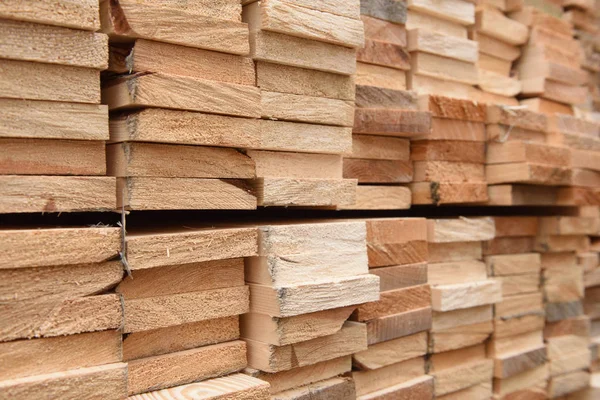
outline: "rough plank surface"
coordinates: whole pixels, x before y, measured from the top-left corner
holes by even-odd
[[[100,30],[99,7],[99,3],[95,0],[65,0],[61,1],[53,0],[12,0],[4,2],[0,5],[0,18],[17,20],[84,30],[95,31]]]

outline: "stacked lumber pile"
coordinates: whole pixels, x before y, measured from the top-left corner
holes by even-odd
[[[588,78],[586,72],[581,69],[582,53],[581,45],[573,38],[573,29],[571,24],[561,18],[562,10],[549,2],[536,2],[536,5],[527,5],[518,11],[510,13],[510,18],[527,26],[530,30],[529,39],[516,66],[522,85],[521,96],[527,98],[521,102],[531,110],[546,113],[555,113],[572,114],[571,106],[583,103],[586,99],[587,88],[584,86]]]
[[[433,379],[426,374],[427,332],[431,327],[431,294],[427,279],[427,221],[422,218],[417,219],[366,219],[368,259],[370,273],[380,278],[380,300],[360,306],[352,315],[352,319],[366,323],[368,348],[353,355],[354,372],[351,374],[355,382],[358,399],[381,399],[404,398],[427,399],[433,398]]]
[[[188,390],[177,386],[223,376],[243,370],[246,366],[246,343],[240,340],[239,315],[249,311],[249,289],[244,280],[244,258],[257,254],[257,228],[204,229],[188,227],[176,229],[130,230],[126,240],[126,254],[129,273],[117,287],[116,292],[121,296],[124,311],[123,338],[123,359],[128,365],[128,392],[130,396],[148,392],[161,391],[147,396],[167,398],[168,394]]]
[[[59,5],[53,0],[4,1],[0,8],[2,46],[0,53],[1,88],[0,93],[0,140],[2,151],[0,158],[0,213],[30,213],[110,210],[115,207],[115,180],[106,176],[105,142],[108,138],[108,111],[106,106],[100,104],[100,71],[106,69],[108,62],[108,37],[97,32],[100,28],[99,6],[97,0],[85,0]]]
[[[360,16],[360,0],[341,1],[243,0],[244,8],[243,20],[249,24],[251,57],[256,61],[257,83],[260,90],[259,112],[262,119],[257,123],[270,129],[260,134],[276,136],[271,140],[285,145],[268,150],[282,150],[287,152],[255,151],[247,153],[257,165],[255,188],[260,206],[350,206],[356,201],[356,180],[353,174],[347,174],[342,163],[342,154],[348,154],[353,150],[351,133],[354,120],[354,74],[356,70],[356,49],[364,45],[364,31]]]
[[[496,95],[493,103],[498,104],[515,105],[519,103],[513,98],[521,92],[521,83],[518,76],[513,72],[513,63],[521,54],[520,46],[526,43],[529,37],[529,30],[525,25],[518,21],[508,18],[505,14],[514,11],[522,6],[521,1],[509,0],[485,0],[477,9],[475,26],[471,33],[471,38],[479,43],[478,78],[478,86],[482,91]]]
[[[358,179],[357,200],[349,209],[409,209],[411,202],[410,190],[401,185],[413,181],[413,167],[409,157],[410,149],[409,138],[418,135],[428,134],[430,130],[430,117],[428,113],[419,111],[416,93],[406,90],[406,74],[410,67],[410,56],[406,50],[407,36],[404,24],[406,20],[406,7],[404,2],[389,0],[375,2],[366,0],[361,0],[361,16],[365,29],[365,46],[357,52],[356,98],[355,103],[356,107],[352,140],[352,153],[344,158],[344,178]]]
[[[122,243],[120,228],[98,227],[2,229],[0,233],[0,297],[2,304],[0,311],[1,326],[0,331],[0,399],[64,398],[96,398],[120,400],[127,396],[127,365],[122,362],[121,326],[123,321],[123,312],[118,294],[108,293],[124,277],[121,261],[110,261],[118,256]]]
[[[242,335],[248,347],[248,374],[270,383],[272,399],[288,400],[293,399],[351,399],[356,397],[353,379],[338,377],[351,371],[352,354],[367,350],[367,325],[347,320],[359,304],[377,301],[379,297],[379,278],[368,273],[366,238],[366,226],[364,221],[324,222],[320,223],[267,225],[258,227],[258,256],[246,259],[246,279],[250,287],[250,312],[242,317]]]
[[[494,238],[495,231],[493,218],[461,218],[459,219],[440,219],[428,220],[429,261],[428,270],[428,281],[431,286],[433,315],[432,328],[429,337],[429,374],[434,377],[435,397],[442,399],[479,399],[491,397],[494,362],[487,357],[484,343],[494,329],[492,309],[493,305],[502,301],[502,282],[488,278],[486,266],[482,260],[482,242]]]
[[[485,260],[489,274],[502,283],[503,300],[494,306],[494,332],[488,344],[488,355],[494,359],[494,379],[493,392],[496,399],[525,398],[546,398],[546,388],[548,376],[548,367],[546,363],[546,349],[543,336],[544,324],[544,314],[541,287],[541,259],[539,254],[533,252],[534,239],[538,231],[538,219],[534,217],[495,217],[495,238],[484,245]]]
[[[584,277],[584,267],[578,264],[577,254],[587,252],[590,241],[588,235],[592,228],[597,229],[597,219],[585,217],[542,217],[540,221],[539,231],[535,243],[535,250],[540,252],[543,277],[543,287],[546,322],[544,338],[546,342],[549,367],[548,397],[555,398],[580,390],[588,386],[590,377],[588,370],[590,365],[589,332],[589,319],[583,315]]]

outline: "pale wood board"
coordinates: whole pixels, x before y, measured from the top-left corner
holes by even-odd
[[[432,204],[436,205],[447,204],[476,203],[486,202],[488,200],[487,187],[486,183],[462,183],[428,182],[421,182],[417,183],[411,183],[410,186],[412,193],[412,204]]]
[[[435,16],[412,9],[407,11],[406,29],[421,29],[434,31],[448,36],[452,36],[460,38],[467,39],[468,35],[468,28],[458,23],[449,21]]]
[[[361,159],[356,158],[343,160],[343,177],[346,179],[357,179],[359,184],[387,184],[408,183],[413,180],[413,165],[410,161],[394,160],[383,160]]]
[[[443,161],[414,161],[414,171],[413,182],[435,182],[464,183],[481,183],[485,182],[485,168],[483,164],[463,162]]]
[[[318,179],[340,179],[343,177],[342,166],[342,157],[338,155],[299,153],[260,151],[256,151],[250,150],[245,153],[256,164],[256,177],[272,177]]]
[[[356,87],[356,92],[355,105],[359,108],[387,108],[398,109],[417,110],[418,106],[416,93],[411,91],[391,89],[377,85],[366,85],[358,84]],[[362,65],[366,64],[358,64]]]
[[[486,280],[477,282],[447,285],[435,286],[431,288],[432,298],[432,308],[436,311],[448,311],[465,308],[474,307],[482,305],[496,303],[502,301],[502,296],[501,283],[493,280]]]
[[[251,183],[256,193],[258,205],[265,207],[273,206],[284,207],[306,207],[310,206],[319,207],[335,207],[352,205],[355,201],[357,180],[351,179],[307,179],[285,178],[258,178]]]
[[[477,62],[478,56],[478,49],[477,42],[465,39],[448,36],[439,33],[418,28],[414,29],[408,31],[408,44],[407,48],[409,52],[420,51],[471,63]]]
[[[69,0],[58,3],[54,0],[20,0],[18,1],[10,1],[0,5],[0,18],[24,21],[65,27],[84,30],[95,31],[100,30],[99,7],[99,3],[94,0],[89,0],[75,1]]]
[[[395,160],[408,161],[410,158],[410,142],[406,139],[401,138],[383,137],[356,134],[352,136],[352,154],[344,158],[352,158],[378,160]]]
[[[428,112],[407,110],[381,109],[376,108],[372,109],[357,108],[354,113],[354,125],[353,132],[361,134],[400,137],[413,137],[421,135],[429,135],[431,128],[431,117]]]
[[[462,61],[423,52],[416,51],[411,54],[411,72],[417,74],[445,80],[448,81],[453,81],[470,85],[476,85],[479,81],[477,66],[474,63]]]
[[[423,375],[422,377],[412,379],[402,383],[364,395],[356,397],[361,400],[408,400],[413,398],[424,399],[429,399],[433,398],[433,378],[427,375]]]
[[[353,354],[353,365],[362,370],[374,370],[405,361],[414,358],[424,356],[427,352],[427,332],[422,332],[415,334],[372,345],[366,350]]]
[[[385,42],[402,46],[406,46],[407,37],[406,32],[406,28],[402,25],[365,15],[361,15],[360,19],[362,20],[364,27],[365,35],[365,39]]]
[[[426,331],[431,328],[432,320],[432,313],[431,306],[419,309],[413,310],[407,312],[384,317],[368,321],[367,326],[368,344],[370,345],[395,339],[401,337],[411,335],[422,331]]]
[[[347,398],[352,399],[356,397],[356,393],[353,380],[352,379],[346,378],[333,378],[312,384],[311,384],[279,393],[271,397],[271,400],[326,400],[336,398]]]
[[[481,142],[469,141],[439,140],[433,140],[429,141],[425,140],[423,141],[413,141],[411,144],[411,152],[410,156],[413,161],[438,161],[464,163],[477,164],[485,164],[486,148],[485,143]]]
[[[475,21],[475,6],[469,2],[457,0],[452,0],[441,5],[432,0],[409,0],[407,4],[410,10],[416,10],[423,13],[435,16],[439,18],[467,26],[473,25]]]
[[[429,285],[425,284],[411,287],[381,292],[380,297],[378,301],[364,304],[359,306],[352,316],[352,319],[363,322],[370,320],[398,314],[431,306],[431,293]]]
[[[356,65],[355,81],[357,85],[376,87],[400,91],[407,89],[407,76],[406,71],[370,64],[358,62]]]
[[[384,267],[371,269],[370,273],[380,277],[380,290],[385,291],[403,288],[427,283],[427,279],[428,271],[427,264],[423,263],[415,263],[417,264],[412,264]]]
[[[391,386],[405,382],[424,375],[425,371],[425,363],[423,357],[418,357],[413,359],[383,367],[378,369],[366,371],[356,371],[351,373],[356,385],[357,393],[359,396],[374,392]]]

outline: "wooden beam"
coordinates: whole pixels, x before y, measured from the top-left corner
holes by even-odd
[[[484,142],[466,141],[436,140],[429,141],[425,140],[423,141],[413,141],[411,144],[411,159],[414,161],[438,161],[462,163],[477,164],[485,164],[485,146]]]
[[[432,311],[430,306],[425,308],[417,309],[402,313],[367,321],[367,336],[368,344],[370,345],[395,339],[401,337],[411,335],[423,331],[430,330],[432,321]]]
[[[357,353],[353,355],[353,365],[362,370],[373,370],[425,355],[427,351],[427,332],[421,332],[416,334],[372,345],[366,350]]]
[[[355,81],[357,85],[385,88],[388,89],[401,91],[407,89],[407,76],[406,71],[370,64],[358,62],[356,65]]]
[[[380,280],[380,291],[386,291],[393,290],[427,283],[427,265],[424,263],[418,263],[416,264],[412,264],[375,268],[370,270],[371,274],[379,276]]]
[[[100,30],[99,9],[98,1],[93,0],[86,0],[75,2],[67,2],[62,4],[60,8],[51,0],[24,0],[24,1],[5,3],[0,6],[0,18],[4,19],[17,20],[84,30],[95,31]]]
[[[362,20],[364,27],[365,35],[365,39],[376,41],[385,42],[405,47],[407,43],[407,39],[406,28],[402,25],[365,15],[361,15],[360,19]]]
[[[470,260],[483,260],[482,251],[482,243],[477,241],[467,241],[464,242],[429,243],[429,262],[435,263],[436,262],[448,262]]]
[[[484,202],[488,200],[487,191],[487,185],[480,183],[462,183],[428,182],[420,182],[418,183],[411,183],[410,187],[412,191],[412,200],[413,204],[432,204],[436,205],[445,204],[476,203]]]
[[[363,48],[358,49],[357,54],[357,61],[363,63],[376,65],[401,70],[409,70],[411,67],[411,57],[405,47],[396,44],[375,40],[366,39]]]
[[[492,332],[493,334],[494,328],[492,320],[470,325],[465,325],[430,333],[429,340],[429,353],[441,353],[479,344],[485,342]]]
[[[342,157],[338,155],[282,152],[260,151],[248,150],[246,154],[256,166],[256,176],[261,177],[297,178],[302,179],[342,179],[343,175],[343,170]]]
[[[344,158],[352,158],[378,160],[397,160],[406,161],[410,160],[410,144],[409,140],[401,138],[383,137],[356,134],[352,136],[352,142],[353,146],[351,155]]]
[[[356,198],[354,203],[350,205],[338,205],[338,209],[359,210],[393,210],[406,209],[410,208],[411,200],[411,196],[410,189],[400,186],[370,186],[362,185],[356,187]]]
[[[453,120],[459,120],[477,122],[486,122],[487,109],[485,105],[469,100],[460,99],[432,94],[419,96],[419,108],[423,111],[430,111],[435,121],[439,121],[438,118],[445,118]]]
[[[466,39],[468,38],[468,31],[467,27],[458,23],[446,20],[433,15],[411,9],[413,10],[408,10],[407,14],[406,29],[410,30],[413,29],[420,29],[434,31],[446,35]]]
[[[434,32],[421,29],[413,29],[408,31],[408,45],[407,49],[411,52],[420,51],[471,63],[476,63],[478,58],[478,47],[476,42],[470,40],[447,36]]]
[[[429,263],[428,268],[428,283],[431,285],[442,285],[460,283],[475,282],[487,279],[487,273],[486,266],[483,262],[474,260],[472,261],[449,262],[433,263]]]
[[[361,0],[360,3],[361,8],[360,9],[361,15],[367,15],[367,16],[399,24],[406,24],[406,3],[393,0],[387,0],[365,1]]]
[[[486,165],[486,179],[489,184],[514,183],[524,183],[542,185],[558,186],[563,185],[569,185],[571,181],[572,173],[571,169],[564,167],[555,167],[539,164],[524,162],[518,163],[511,163],[491,165]]]
[[[489,240],[494,238],[495,230],[494,220],[491,218],[481,218],[440,219],[428,220],[428,238],[429,242],[438,243],[477,241]]]
[[[489,271],[491,276],[508,276],[522,274],[540,273],[541,269],[541,262],[540,255],[536,253],[526,253],[522,254],[516,254],[494,255],[486,256],[485,259]]]
[[[475,64],[470,62],[466,62],[423,52],[411,52],[411,71],[416,74],[432,77],[449,81],[453,81],[470,85],[476,85],[479,81],[477,68]]]
[[[419,135],[429,135],[431,127],[431,117],[428,112],[407,110],[387,109],[365,109],[357,108],[354,114],[354,133],[384,136],[403,137],[413,137]]]
[[[408,0],[408,8],[446,20],[467,26],[473,25],[475,21],[475,7],[472,3],[457,0],[453,0],[441,6],[434,1],[430,0]]]
[[[380,390],[420,377],[425,374],[425,364],[423,356],[377,369],[365,371],[356,371],[351,373],[356,385],[357,394],[360,396]]]
[[[382,292],[378,301],[361,305],[355,311],[352,316],[353,320],[362,322],[387,316],[398,314],[405,312],[430,306],[431,302],[431,292],[428,284]]]
[[[475,29],[479,32],[491,37],[512,45],[515,46],[523,45],[528,40],[529,34],[527,26],[520,22],[507,17],[501,11],[485,8],[476,12],[476,18]]]
[[[405,382],[361,396],[356,398],[360,400],[383,400],[392,396],[391,398],[408,399],[412,397],[417,398],[422,398],[424,399],[433,398],[433,378],[427,375],[423,375],[423,376],[409,380]]]
[[[279,393],[271,397],[274,400],[301,400],[312,397],[315,397],[323,399],[334,398],[356,398],[354,383],[350,378],[341,378],[334,378],[311,384]]]
[[[390,184],[411,182],[413,178],[413,172],[412,163],[408,161],[396,160],[381,160],[359,159],[346,159],[343,164],[344,168],[343,178],[348,179],[357,179],[359,183],[379,184],[384,183]]]
[[[525,163],[530,163],[547,165],[566,168],[571,166],[571,153],[568,148],[556,146],[552,146],[536,143],[527,143],[515,141],[514,142],[496,143],[489,143],[487,151],[487,164]]]
[[[501,283],[493,280],[486,280],[484,281],[446,285],[435,286],[431,288],[432,300],[432,308],[436,311],[448,311],[465,308],[474,307],[482,305],[496,303],[502,301],[502,296]]]
[[[413,182],[448,182],[452,183],[469,182],[485,182],[485,176],[484,174],[485,168],[483,164],[469,163],[446,161],[418,161],[414,162],[414,173]]]
[[[287,206],[320,207],[329,207],[348,206],[355,203],[356,187],[358,181],[351,179],[304,179],[282,178],[259,178],[254,180],[252,184],[257,196],[258,205],[266,207],[270,206],[289,207]]]

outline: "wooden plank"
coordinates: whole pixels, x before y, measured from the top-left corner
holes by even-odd
[[[8,175],[0,177],[0,185],[3,189],[0,200],[0,213],[39,213],[99,211],[115,210],[115,179],[110,177],[80,177],[58,176],[27,176]]]
[[[325,400],[333,398],[355,398],[356,396],[353,379],[345,378],[333,378],[302,387],[279,393],[271,397],[274,400]]]
[[[429,134],[431,127],[431,117],[428,112],[407,110],[375,109],[365,109],[357,108],[354,113],[354,133],[385,136],[402,137],[413,137],[417,135],[425,135]]]
[[[357,353],[353,355],[353,365],[363,370],[372,370],[384,367],[414,358],[424,356],[427,351],[427,335],[425,331],[420,333],[376,344],[371,346],[366,350]]]
[[[159,390],[147,393],[130,396],[130,400],[147,400],[151,399],[162,400],[172,399],[183,400],[188,397],[192,396],[197,399],[207,400],[217,398],[223,396],[232,396],[237,399],[244,400],[268,398],[269,394],[269,387],[267,383],[261,380],[242,374],[233,374],[225,377],[210,379],[202,382],[198,382],[166,389]]]
[[[451,262],[429,263],[428,268],[428,283],[431,285],[441,285],[481,281],[487,279],[487,273],[486,266],[483,262],[477,261],[461,261],[459,262]]]
[[[249,368],[244,372],[270,384],[270,393],[275,394],[328,379],[350,372],[352,365],[351,355],[342,357],[309,365],[275,373],[269,373]]]
[[[534,237],[498,237],[490,241],[484,242],[483,247],[483,251],[485,255],[519,254],[524,253],[530,253],[534,251],[535,245]]]
[[[547,269],[543,271],[544,295],[548,302],[556,302],[554,303],[577,301],[584,297],[584,290],[583,269],[580,267],[576,267],[571,270],[567,270]]]
[[[424,376],[406,381],[402,383],[361,396],[356,398],[360,400],[386,400],[390,399],[407,400],[412,398],[427,399],[433,398],[433,378],[425,374]]]
[[[434,1],[430,0],[408,0],[408,7],[410,10],[414,10],[466,26],[474,25],[475,20],[475,7],[472,3],[456,0],[452,0],[441,6]]]
[[[416,139],[421,140],[448,140],[469,141],[486,142],[486,138],[485,125],[481,123],[477,122],[466,121],[433,117],[431,120],[431,132],[427,135],[417,136]]]
[[[569,22],[562,20],[558,17],[551,15],[536,7],[532,6],[525,6],[521,10],[510,13],[509,17],[531,27],[536,26],[541,26],[550,29],[552,29],[556,32],[571,37],[573,37],[572,26]]]
[[[355,96],[354,91],[354,78],[349,76],[282,65],[259,61],[256,64],[256,85],[263,90],[273,92],[280,92],[306,96],[321,97],[344,100],[354,100]]]
[[[366,15],[375,18],[399,24],[406,24],[406,3],[393,0],[387,0],[365,1],[361,0],[360,4],[361,8],[360,9],[361,15]]]
[[[575,186],[584,187],[588,187],[593,188],[597,187],[600,182],[600,173],[596,171],[587,170],[583,169],[573,169],[573,173],[571,181],[571,185]]]
[[[444,395],[439,397],[440,400],[449,400],[468,399],[472,399],[491,398],[492,392],[492,384],[488,382],[483,382],[468,388]]]
[[[432,321],[431,306],[423,308],[372,320],[367,322],[367,338],[369,346],[379,343],[414,334],[423,331],[430,330]]]
[[[104,143],[99,141],[89,142],[65,140],[56,141],[52,140],[22,139],[0,139],[0,145],[5,150],[0,157],[0,174],[39,175],[106,175],[106,161]]]
[[[549,381],[548,390],[548,394],[552,399],[570,393],[575,392],[589,386],[590,374],[584,371],[576,371],[555,377]]]
[[[434,243],[441,243],[490,240],[494,238],[495,230],[494,219],[484,217],[480,218],[441,219],[428,220],[428,241]]]
[[[537,292],[540,288],[540,273],[534,273],[532,274],[525,274],[509,276],[505,276],[494,278],[502,283],[502,292],[503,296],[507,296],[530,293]]]
[[[360,19],[362,20],[364,27],[364,31],[365,39],[376,41],[385,42],[405,47],[407,43],[407,39],[406,28],[402,25],[365,15],[361,15]]]
[[[536,112],[540,112],[548,115],[552,115],[555,113],[560,113],[569,115],[573,115],[573,110],[571,106],[550,100],[545,99],[541,98],[522,99],[520,104],[527,105],[529,109]]]
[[[3,20],[0,27],[1,34],[5,41],[0,52],[0,57],[15,60],[32,61],[44,63],[65,65],[103,70],[108,67],[108,37],[101,33],[92,32],[61,27],[10,20]]]
[[[429,374],[434,376],[435,388],[435,393],[436,397],[468,388],[478,383],[490,381],[493,369],[492,360],[484,360],[486,359],[464,364],[460,366],[443,370]],[[463,350],[456,350],[457,353]]]
[[[275,177],[312,179],[341,179],[343,174],[342,171],[342,157],[338,155],[299,153],[278,152],[262,151],[254,151],[250,150],[245,153],[256,166],[256,176],[261,177]]]
[[[519,47],[511,45],[495,38],[484,34],[478,31],[473,39],[478,42],[479,48],[479,53],[489,55],[508,61],[512,62],[519,58],[521,52]]]
[[[119,177],[161,177],[168,178],[172,177],[181,178],[219,178],[248,179],[256,177],[255,164],[251,158],[234,149],[150,143],[134,142],[126,142],[107,146],[106,160],[108,167],[108,175]]]
[[[320,11],[325,13],[329,13],[346,17],[356,19],[360,19],[360,5],[355,2],[350,3],[338,0],[327,0],[317,3],[310,0],[298,0],[294,2],[300,6]],[[241,4],[245,4],[253,2],[253,0],[243,0]]]
[[[347,75],[352,75],[356,70],[356,53],[354,49],[344,47],[322,42],[266,31],[251,31],[250,36],[250,55],[255,60],[266,61],[274,63]],[[297,48],[298,52],[289,52],[289,48]]]
[[[241,14],[242,10],[241,3],[245,4],[248,0],[244,0],[240,3],[238,0],[218,0],[214,1],[208,0],[201,0],[195,1],[183,0],[183,3],[173,3],[172,0],[157,0],[154,4],[168,7],[172,7],[175,5],[187,12],[216,18],[231,21],[241,21]]]
[[[431,294],[429,285],[426,284],[417,286],[382,292],[378,301],[361,305],[355,311],[352,316],[353,320],[362,322],[383,317],[397,314],[430,306],[431,302]]]
[[[62,300],[91,295],[103,292],[119,283],[123,277],[123,265],[117,261],[110,262],[46,267],[8,269],[0,269],[0,299],[8,300],[48,302],[58,300]]]
[[[430,243],[428,243],[429,251],[429,262],[435,263],[436,262],[448,262],[470,260],[479,260],[483,259],[482,252],[482,243],[475,241],[470,242],[465,242]]]
[[[462,163],[481,164],[485,164],[485,144],[481,142],[441,140],[437,141],[413,141],[411,144],[411,159],[414,161],[446,161]]]
[[[363,63],[376,65],[395,69],[408,70],[411,68],[409,53],[405,50],[405,46],[403,46],[376,40],[372,40],[366,39],[363,48],[358,49],[357,54],[357,61]]]
[[[494,338],[505,338],[520,334],[544,329],[545,321],[543,310],[542,311],[534,312],[520,316],[513,316],[507,319],[498,319],[494,321]]]
[[[249,306],[249,289],[245,286],[201,291],[126,300],[124,308],[125,320],[123,329],[125,333],[150,330],[205,320],[242,314],[248,312]],[[202,307],[197,306],[202,303]]]
[[[482,343],[493,333],[494,327],[492,321],[487,321],[470,325],[465,325],[436,332],[432,332],[429,337],[429,353],[438,353],[450,351]]]
[[[586,88],[582,86],[573,86],[554,81],[550,81],[542,77],[540,78],[521,80],[522,86],[521,94],[522,93],[524,97],[533,97],[540,96],[546,99],[565,104],[577,105],[585,102]]]
[[[586,136],[596,137],[600,136],[600,126],[597,122],[589,121],[567,115],[556,115],[549,118],[549,127],[550,131],[557,132],[566,133],[588,135]]]
[[[527,143],[515,141],[514,142],[496,143],[489,143],[487,149],[487,164],[524,163],[529,163],[549,165],[559,167],[571,167],[571,154],[570,149],[564,147],[552,146],[536,143]]]
[[[559,82],[568,85],[576,86],[585,84],[587,79],[584,71],[571,66],[566,66],[556,62],[552,62],[526,59],[517,65],[517,71],[521,80],[534,79],[538,77],[542,77],[549,80]]]
[[[582,337],[587,337],[591,336],[591,322],[589,316],[581,316],[578,317],[546,324],[544,328],[544,337],[547,338],[557,337],[567,335],[574,335]]]
[[[473,85],[477,84],[479,80],[477,67],[474,63],[462,61],[418,51],[411,53],[411,71],[422,76],[428,76],[440,79]]]
[[[504,107],[496,105],[489,105],[487,108],[487,124],[497,124],[508,125],[536,131],[546,131],[548,128],[551,120],[545,115],[525,109],[510,110]]]
[[[421,29],[433,31],[449,36],[467,39],[468,35],[467,27],[454,22],[412,9],[413,10],[408,10],[407,14],[406,29],[410,30],[413,29]]]
[[[484,164],[443,161],[414,161],[414,173],[413,182],[448,182],[452,183],[483,182],[485,181],[484,168]]]
[[[478,47],[476,42],[469,40],[448,36],[434,32],[421,29],[413,29],[408,31],[408,51],[412,52],[417,51],[434,54],[440,56],[451,58],[471,63],[476,63],[478,58]]]
[[[0,381],[0,391],[8,398],[20,398],[25,399],[29,398],[50,397],[73,400],[81,398],[115,400],[124,399],[127,395],[127,364],[123,363],[111,364],[45,374],[17,379]]]
[[[559,191],[555,188],[551,187],[524,185],[495,185],[493,186],[489,186],[489,194],[490,200],[489,204],[498,205],[549,205],[554,204],[558,201]]]
[[[549,373],[547,365],[543,365],[521,373],[512,377],[501,379],[494,379],[494,393],[498,396],[508,399],[513,397],[520,398],[517,396],[528,396],[534,399],[538,399],[547,398],[546,389]]]
[[[369,259],[369,268],[386,266],[410,264],[426,262],[428,258],[428,246],[425,240],[420,239],[395,242],[383,242],[369,241],[367,244]]]
[[[496,73],[505,76],[510,76],[513,62],[482,53],[480,51],[477,67],[481,69]]]
[[[368,85],[356,85],[356,94],[355,105],[359,108],[387,108],[413,110],[417,110],[418,108],[416,93],[410,91],[389,89],[390,88]]]
[[[4,380],[22,378],[28,376],[45,374],[98,365],[116,363],[121,360],[121,346],[120,333],[116,331],[103,331],[105,332],[88,333],[61,337],[16,341],[0,343],[2,367],[0,369]]]
[[[519,216],[521,217],[503,216],[494,217],[496,231],[495,238],[512,237],[535,236],[538,234],[539,218],[535,217]]]
[[[13,1],[5,3],[0,6],[0,18],[38,23],[43,24],[60,26],[83,30],[96,31],[100,29],[99,10],[98,4],[95,0],[73,1],[67,1],[63,2],[58,5],[52,0],[45,0],[41,1],[31,0]]]
[[[485,259],[487,266],[491,276],[508,276],[520,274],[539,274],[541,270],[541,262],[540,255],[536,253],[527,253],[523,254],[516,254],[496,255],[486,256]]]
[[[491,165],[486,165],[486,179],[489,184],[514,183],[524,183],[555,186],[562,185],[569,185],[571,181],[572,173],[571,169],[563,167],[555,167],[525,162],[519,163],[511,163]]]
[[[251,300],[251,312],[264,313],[272,316],[285,317],[369,302],[379,300],[379,278],[371,275],[363,275],[349,278],[340,278],[327,282],[316,284],[306,284],[275,288],[262,285],[250,284]]]
[[[503,76],[494,72],[483,70],[485,69],[479,69],[478,78],[478,86],[485,92],[507,97],[512,97],[518,95],[522,90],[522,82],[515,78]]]
[[[135,360],[128,362],[128,394],[132,395],[149,391],[190,383],[194,381],[226,375],[243,369],[246,365],[246,345],[242,340],[225,343],[163,355]]]
[[[364,35],[363,26],[360,20],[322,11],[293,2],[282,0],[270,0],[263,3],[253,3],[244,7],[244,21],[248,23],[250,31],[265,30],[333,44],[357,49],[364,41]]]
[[[339,205],[337,209],[362,210],[393,210],[406,209],[410,208],[411,198],[410,189],[400,186],[368,186],[362,185],[356,187],[356,198],[354,203],[350,205]]]
[[[592,170],[596,171],[600,171],[600,154],[597,152],[581,150],[572,149],[572,160],[571,160],[573,168],[580,168]]]
[[[166,354],[239,339],[240,335],[238,316],[227,317],[174,326],[146,331],[130,333],[123,339],[123,360],[125,361]]]
[[[357,395],[361,396],[370,393],[411,380],[424,375],[425,371],[425,364],[423,356],[377,369],[365,371],[356,371],[351,373],[356,385]]]
[[[335,207],[340,206],[347,206],[355,203],[355,198],[357,181],[350,179],[304,179],[282,178],[260,178],[253,181],[253,187],[257,194],[257,201],[259,206],[278,206],[282,207],[295,206]]]
[[[133,75],[110,82],[102,91],[103,100],[108,104],[110,110],[127,109],[146,107],[152,107],[207,112],[219,114],[253,117],[260,117],[260,89],[244,85],[239,85],[193,78],[156,73],[147,75]]]
[[[528,142],[538,144],[543,144],[547,141],[548,135],[546,132],[534,131],[516,127],[511,128],[510,126],[495,124],[486,125],[486,131],[489,142],[505,143],[506,142]]]
[[[340,331],[332,335],[317,338],[307,341],[278,347],[249,339],[245,339],[248,347],[248,365],[252,368],[271,373],[285,371],[343,357],[366,349],[366,328],[364,324],[346,322]]]
[[[241,286],[244,286],[244,259],[239,259],[218,260],[180,265],[166,266],[159,268],[152,268],[132,271],[129,279],[125,279],[114,290],[126,299],[146,298],[174,294]]]
[[[354,113],[354,107],[350,102],[341,100],[274,92],[267,92],[263,90],[261,93],[261,117],[269,119],[293,121],[318,124],[344,126],[351,127],[353,123]]]
[[[194,178],[161,178],[139,177],[117,178],[117,194],[117,207],[132,210],[198,209],[256,209],[257,199],[244,181]],[[157,199],[156,192],[161,192],[165,195]]]
[[[407,87],[412,90],[417,91],[420,95],[431,94],[457,98],[465,100],[472,100],[474,88],[469,85],[461,83],[448,81],[427,76],[412,73],[407,75]]]
[[[413,264],[384,267],[369,270],[372,275],[380,276],[380,290],[383,291],[393,290],[427,283],[427,266],[425,263]]]
[[[433,312],[433,320],[431,329],[431,333],[446,332],[451,332],[456,328],[480,325],[493,320],[493,305],[485,305],[481,306],[444,312]]]
[[[282,121],[260,120],[259,125],[260,145],[256,147],[264,150],[287,151],[293,151],[309,153],[340,154],[350,154],[352,147],[352,129],[350,128]]]
[[[487,189],[487,185],[482,183],[462,183],[428,182],[421,182],[417,183],[411,183],[410,187],[412,191],[412,204],[432,204],[437,205],[446,204],[477,203],[488,201]]]
[[[359,159],[346,159],[343,164],[343,177],[346,179],[357,179],[359,183],[370,183],[374,184],[381,183],[407,183],[413,181],[413,169],[411,161],[393,160],[381,160]]]
[[[589,236],[581,235],[550,235],[546,236],[540,236],[536,237],[536,250],[542,252],[568,252],[570,251],[585,252],[589,250],[590,242]],[[542,268],[547,268],[544,264],[545,260],[542,257]]]
[[[493,280],[456,284],[435,286],[431,288],[432,300],[432,308],[436,311],[448,311],[465,308],[474,307],[482,305],[496,303],[502,301],[502,294],[501,283]]]
[[[505,298],[500,302],[495,305],[495,316],[496,320],[501,319],[505,320],[509,318],[525,316],[523,315],[537,314],[542,311],[542,293],[534,293],[530,294],[512,296]]]
[[[434,121],[439,121],[438,118],[445,118],[453,120],[459,120],[477,122],[486,122],[487,109],[485,105],[469,100],[465,100],[433,94],[419,96],[419,108],[423,111],[428,111],[432,113],[432,117],[434,117]]]
[[[406,139],[387,137],[383,137],[364,135],[352,135],[352,154],[344,158],[350,158],[378,160],[397,160],[406,161],[410,160],[410,142]]]
[[[540,233],[546,235],[595,235],[598,231],[600,222],[597,218],[589,217],[577,217],[561,216],[559,217],[544,217],[540,218]]]
[[[516,46],[522,45],[528,40],[529,34],[527,26],[520,22],[507,17],[500,11],[486,8],[477,11],[476,18],[475,29],[488,36],[510,44]]]
[[[284,318],[271,317],[265,314],[249,313],[240,316],[242,337],[277,346],[282,346],[314,339],[320,337],[332,335],[338,332],[356,307],[354,306],[344,307],[321,311]]]
[[[370,64],[358,62],[356,65],[356,70],[355,81],[357,85],[371,86],[401,91],[407,89],[406,78],[406,72],[402,70],[396,69]]]
[[[66,102],[100,104],[100,78],[99,71],[88,68],[60,65],[46,64],[24,61],[0,60],[0,70],[2,79],[0,81],[0,95],[5,98],[12,98],[14,103],[18,99],[42,100]],[[91,106],[79,105],[71,105],[72,108],[91,109],[93,110]],[[67,109],[69,105],[53,105],[57,109]],[[103,110],[104,106],[96,106],[94,110]],[[10,100],[2,100],[10,104]],[[19,82],[18,86],[14,82]]]
[[[111,46],[108,71],[119,73],[156,72],[231,83],[254,86],[256,81],[256,75],[253,61],[249,58],[236,55],[212,51],[142,39],[138,39],[132,44],[128,45],[118,44]]]
[[[116,5],[104,0],[100,4],[100,10],[102,25],[102,32],[110,35],[115,40],[125,41],[140,38],[186,46],[226,52],[236,54],[247,54],[249,50],[248,39],[248,26],[238,20],[231,20],[221,19],[222,15],[216,16],[206,15],[206,11],[211,7],[200,5],[196,7],[182,7],[171,2],[164,2],[148,4],[141,4],[133,0],[122,0]],[[178,20],[177,29],[173,30],[171,24],[173,20]]]

